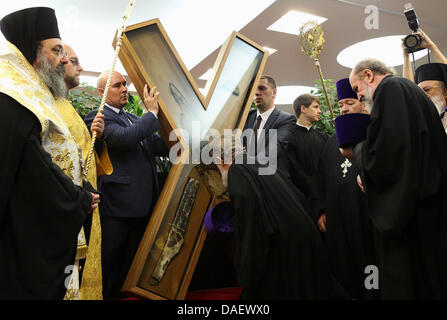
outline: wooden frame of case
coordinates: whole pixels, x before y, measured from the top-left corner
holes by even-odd
[[[158,286],[152,286],[146,282],[157,256],[161,251],[163,238],[171,223],[187,179],[191,177],[200,180],[200,176],[193,165],[186,165],[181,163],[172,166],[151,217],[122,289],[126,292],[150,299],[162,300],[169,299],[184,299],[204,242],[206,238],[206,232],[203,225],[203,219],[207,209],[217,202],[201,182],[190,216],[187,229],[185,233],[183,247],[170,263],[162,280]],[[133,47],[131,38],[135,38],[132,31],[151,33],[161,41],[159,46],[164,46],[166,51],[158,57],[162,59],[171,54],[171,63],[166,67],[173,69],[173,75],[185,77],[191,88],[180,88],[186,90],[192,90],[199,101],[204,111],[195,110],[199,112],[206,112],[220,79],[231,50],[236,40],[258,52],[255,62],[254,74],[245,83],[245,95],[240,97],[236,94],[240,106],[232,112],[232,121],[237,118],[236,123],[231,129],[243,129],[251,104],[255,89],[255,85],[259,80],[269,54],[260,46],[239,33],[233,32],[222,47],[214,66],[214,72],[206,84],[207,96],[202,95],[194,79],[180,58],[158,18],[127,27],[123,35],[123,41],[119,57],[129,76],[136,88],[139,95],[143,97],[144,83],[152,88],[159,79],[151,78],[149,73],[157,74],[146,69],[142,60],[148,65],[159,61],[148,61],[148,56],[143,55],[141,45],[156,43],[156,41],[140,41],[138,50]],[[172,114],[169,107],[174,108],[169,102],[167,95],[157,86],[160,92],[159,98],[161,134],[166,144],[171,146],[177,142],[167,141],[170,131],[179,127],[179,118]],[[176,137],[184,149],[180,157],[189,157],[189,143],[180,135]],[[158,73],[158,77],[163,78],[166,68]],[[116,47],[116,37],[113,43]],[[155,52],[157,48],[150,49]],[[136,52],[140,50],[140,55]]]

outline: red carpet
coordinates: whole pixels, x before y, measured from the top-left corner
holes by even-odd
[[[235,287],[233,288],[226,288],[206,290],[191,291],[186,294],[185,300],[239,300],[242,292],[242,287]]]
[[[239,300],[242,292],[242,287],[234,287],[232,288],[225,288],[205,290],[200,290],[187,292],[185,300]],[[129,297],[121,300],[144,300],[143,298],[135,297]]]

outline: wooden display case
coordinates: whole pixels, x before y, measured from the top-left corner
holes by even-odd
[[[222,47],[214,66],[212,75],[205,88],[207,95],[203,95],[167,35],[159,20],[157,19],[126,27],[119,58],[141,97],[145,83],[151,88],[155,85],[160,93],[159,98],[161,134],[167,145],[181,144],[181,152],[177,154],[182,161],[172,166],[145,232],[123,287],[123,291],[151,299],[184,299],[206,236],[202,221],[207,210],[215,201],[195,166],[191,161],[191,152],[198,151],[194,146],[203,146],[211,129],[215,129],[222,133],[224,129],[242,129],[252,102],[256,84],[261,76],[268,54],[262,47],[238,33],[234,31]],[[170,133],[176,129],[183,129],[186,135],[175,134],[173,141],[169,141]],[[168,251],[178,246],[178,251],[170,260],[165,258]],[[160,263],[163,259],[167,267],[160,272]]]

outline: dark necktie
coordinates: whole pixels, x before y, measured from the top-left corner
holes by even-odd
[[[257,118],[254,126],[253,129],[257,135],[257,132],[259,128],[262,121],[262,118],[260,114]]]
[[[124,118],[129,125],[129,126],[133,123],[127,113],[121,109],[119,112],[119,115]]]
[[[126,112],[121,109],[119,112],[119,115],[124,118],[126,122],[128,125],[128,127],[132,125],[133,123],[129,116],[128,116],[127,112]],[[144,149],[144,146],[142,141],[139,141],[139,145]]]
[[[253,127],[255,143],[255,156],[257,153],[257,144],[258,130],[262,121],[262,119],[261,115],[259,115],[256,120],[254,127]]]

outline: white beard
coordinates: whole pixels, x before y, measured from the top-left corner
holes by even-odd
[[[373,105],[372,90],[369,86],[366,90],[366,94],[364,98],[365,104],[365,106],[368,112],[371,113],[372,111]]]
[[[434,104],[439,114],[441,114],[444,110],[445,106],[446,107],[441,95],[437,95],[433,97],[431,97],[431,100]]]

